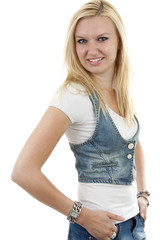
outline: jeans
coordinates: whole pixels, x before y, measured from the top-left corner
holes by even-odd
[[[117,224],[116,223],[117,230],[117,234],[114,240],[146,240],[146,237],[144,229],[144,219],[140,217],[140,215],[139,214],[134,217],[124,222]],[[87,232],[88,231],[76,223],[70,223],[68,238],[68,240],[97,240],[92,235]]]

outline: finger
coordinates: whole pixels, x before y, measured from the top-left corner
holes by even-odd
[[[116,235],[116,232],[112,232],[110,235],[110,239],[115,239]]]
[[[104,240],[110,240],[111,238],[107,236]]]
[[[115,233],[113,232],[117,233],[117,228],[114,224],[114,227],[110,230],[112,231],[111,234]]]
[[[119,221],[124,221],[126,219],[122,217],[114,214],[110,213],[107,212],[107,216],[111,219]]]

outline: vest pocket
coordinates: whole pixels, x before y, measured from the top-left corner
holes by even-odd
[[[94,167],[100,168],[107,167],[116,167],[118,164],[118,162],[115,162],[111,163],[113,162],[107,163],[109,162],[105,163],[107,162],[103,163],[99,163],[94,165]]]

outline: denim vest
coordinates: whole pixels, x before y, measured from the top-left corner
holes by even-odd
[[[134,157],[135,153],[135,147],[137,143],[139,132],[139,123],[136,117],[138,129],[135,135],[129,140],[125,140],[120,134],[109,113],[108,113],[106,118],[101,110],[98,117],[99,105],[99,101],[93,94],[90,98],[94,107],[96,115],[96,125],[95,130],[92,136],[88,140],[81,144],[70,144],[71,149],[75,155],[76,161],[76,168],[78,172],[78,178],[79,182],[90,183],[105,183],[127,185],[131,185],[136,176],[136,170]]]

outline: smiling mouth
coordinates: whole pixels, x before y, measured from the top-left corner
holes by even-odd
[[[89,62],[93,62],[94,63],[102,60],[104,58],[102,57],[100,58],[88,59]]]

